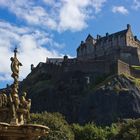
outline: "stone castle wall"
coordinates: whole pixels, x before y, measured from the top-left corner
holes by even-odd
[[[123,73],[127,74],[128,75],[132,74],[131,73],[129,64],[126,63],[120,60],[118,60],[117,63],[117,74],[119,74],[119,75]]]
[[[78,61],[74,63],[67,63],[62,67],[64,67],[64,71],[80,71],[86,73],[92,73],[109,74],[111,70],[110,69],[110,63],[106,61],[102,60],[93,60],[89,61]]]
[[[120,55],[118,59],[119,59],[131,65],[139,65],[140,64],[140,60],[138,52],[139,52],[139,48],[133,47],[124,47],[124,48],[120,50]]]
[[[86,76],[89,77],[90,81],[93,81],[97,78],[95,77],[100,77],[108,75],[120,74],[124,73],[128,75],[132,75],[132,76],[140,78],[140,71],[132,69],[130,65],[121,60],[116,60],[112,61],[108,59],[104,60],[92,60],[80,61],[76,59],[68,59],[68,60],[63,62],[62,65],[59,65],[51,63],[42,63],[37,66],[32,72],[38,71],[37,72],[38,74],[47,75],[47,77],[51,76],[55,77],[55,79],[59,78],[59,76],[63,73],[69,73],[78,72],[82,73]]]
[[[133,36],[133,34],[131,30],[132,29],[129,29],[126,35],[126,46],[131,46],[135,47],[140,48],[140,43],[137,38],[137,36]]]

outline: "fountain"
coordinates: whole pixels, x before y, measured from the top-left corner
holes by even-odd
[[[18,92],[19,84],[18,80],[19,76],[19,67],[22,66],[22,65],[17,58],[17,48],[15,48],[14,53],[14,57],[11,57],[11,66],[12,74],[11,76],[14,80],[13,84],[12,84],[9,92],[7,93],[4,89],[0,95],[0,140],[36,140],[40,137],[42,136],[46,136],[48,134],[49,128],[45,126],[34,124],[28,124],[27,122],[30,118],[30,112],[31,104],[31,100],[26,98],[26,92],[24,92],[20,97]]]

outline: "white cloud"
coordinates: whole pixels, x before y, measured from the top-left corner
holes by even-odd
[[[82,29],[86,27],[87,27],[87,19],[92,18],[94,14],[99,12],[101,9],[103,5],[106,1],[107,0],[82,0],[82,3],[81,0],[61,0],[63,1],[62,8],[60,10],[59,20],[60,19],[59,25],[59,29],[61,30],[65,30],[69,29],[73,31],[81,30]]]
[[[138,10],[140,7],[140,0],[133,0],[133,3],[132,8],[136,10]]]
[[[90,3],[95,9],[96,14],[97,13],[100,12],[103,5],[107,0],[91,0]]]
[[[63,31],[68,30],[77,31],[81,30],[86,27],[87,27],[87,21],[90,17],[91,18],[99,12],[101,11],[103,4],[107,1],[105,0],[62,0],[58,1],[54,0],[43,0],[41,1],[50,7],[51,8],[45,8],[44,6],[37,4],[38,3],[32,0],[31,1],[25,0],[1,0],[0,2],[0,6],[3,6],[8,8],[10,12],[14,13],[17,17],[24,20],[29,24],[42,27],[51,29],[59,31]]]
[[[123,6],[115,6],[112,8],[112,12],[117,13],[124,14],[125,15],[129,13],[127,9]]]
[[[83,8],[86,4],[87,6],[87,3],[79,2],[76,0],[75,2],[71,1],[66,1],[63,5],[63,6],[60,11],[60,23],[59,25],[60,29],[65,30],[69,29],[73,30],[77,29],[75,30],[81,30],[81,29],[86,27],[87,26],[85,21],[87,16],[82,12],[82,6]]]
[[[10,57],[14,56],[13,55],[13,50],[16,45],[17,45],[19,52],[18,56],[23,65],[21,68],[21,76],[20,74],[21,79],[25,78],[26,76],[30,71],[30,65],[32,64],[36,65],[40,62],[45,62],[46,57],[57,57],[61,55],[53,49],[52,50],[48,50],[47,48],[41,46],[48,45],[50,45],[55,47],[56,43],[58,46],[58,43],[53,41],[53,39],[48,35],[44,32],[36,29],[36,30],[30,28],[20,27],[15,26],[3,21],[0,21],[0,65],[1,63],[0,72],[0,81],[7,80],[11,80],[10,75],[11,71],[10,70]]]
[[[9,5],[10,1],[8,0],[0,0],[0,4],[1,6],[5,6]]]

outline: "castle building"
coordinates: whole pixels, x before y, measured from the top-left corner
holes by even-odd
[[[117,59],[123,60],[123,61],[132,65],[139,65],[140,59],[140,42],[137,38],[137,36],[134,36],[132,32],[131,27],[128,23],[126,29],[112,34],[106,33],[106,35],[102,37],[99,35],[98,34],[96,38],[93,37],[89,34],[86,39],[84,43],[84,41],[81,41],[81,43],[79,47],[77,49],[77,58],[78,60],[97,59],[102,59],[119,60]]]
[[[88,85],[90,81],[94,81],[97,77],[102,75],[102,76],[114,74],[118,74],[125,73],[132,76],[140,78],[140,70],[139,70],[135,68],[140,66],[140,42],[137,37],[133,35],[133,33],[129,24],[127,24],[127,28],[126,29],[112,34],[106,33],[106,35],[102,37],[98,34],[96,38],[93,37],[89,34],[84,42],[82,40],[80,45],[77,49],[77,57],[75,58],[69,58],[65,54],[64,58],[48,58],[46,59],[46,63],[47,67],[51,69],[53,65],[62,67],[61,68],[62,72],[81,72],[85,74],[85,78]]]

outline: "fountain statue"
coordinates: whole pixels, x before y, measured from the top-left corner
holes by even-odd
[[[18,82],[19,74],[19,69],[22,65],[17,58],[17,48],[15,48],[14,53],[14,57],[11,57],[11,68],[12,74],[11,76],[14,80],[13,84],[12,84],[8,94],[6,90],[3,90],[0,95],[0,140],[36,140],[40,137],[42,136],[46,136],[48,134],[49,128],[45,126],[34,124],[29,124],[27,123],[30,118],[31,99],[27,99],[26,97],[27,93],[25,92],[19,97],[18,89],[19,87],[19,80]]]

